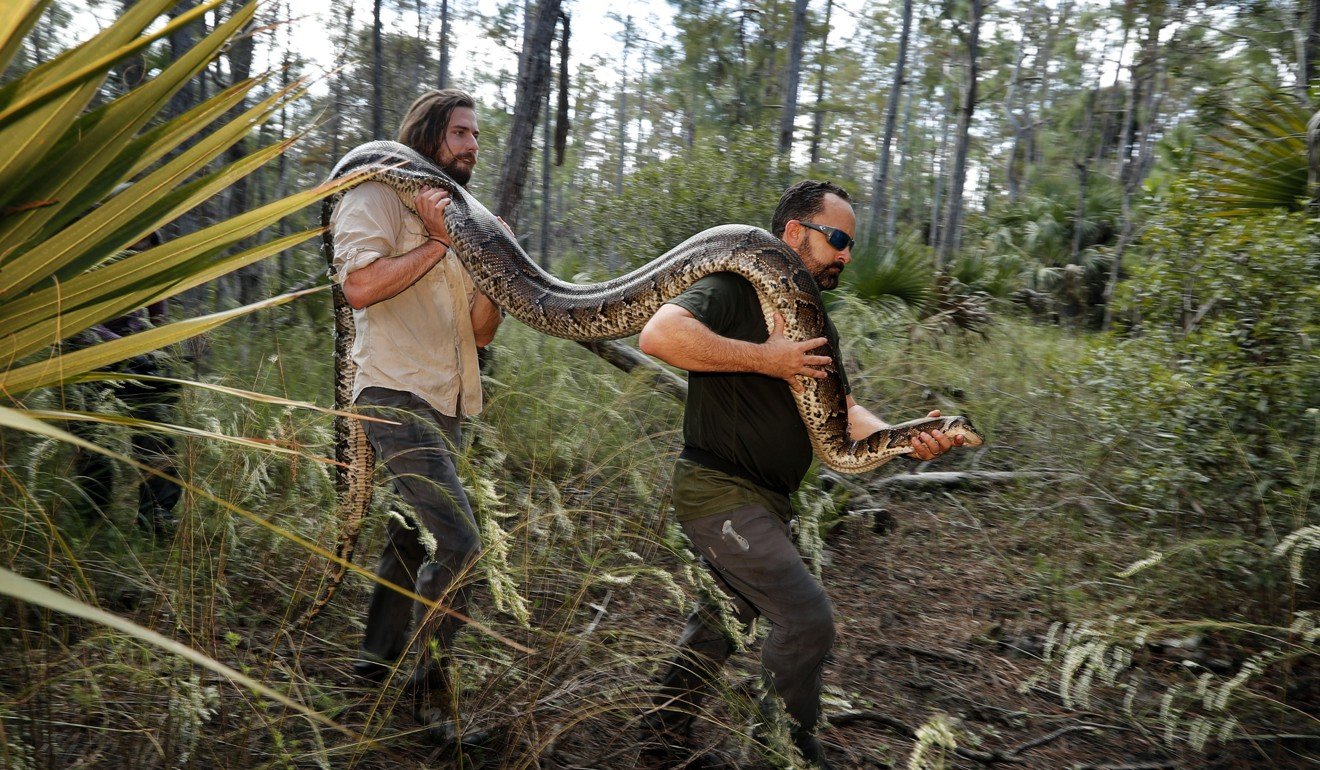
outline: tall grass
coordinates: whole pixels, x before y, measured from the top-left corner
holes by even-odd
[[[6,601],[0,643],[21,653],[0,676],[0,726],[7,766],[51,768],[83,764],[130,767],[389,767],[424,756],[441,765],[457,761],[427,745],[398,699],[398,687],[362,689],[348,676],[371,584],[356,575],[308,630],[293,626],[325,571],[324,560],[197,495],[187,494],[180,506],[182,525],[171,542],[154,542],[132,526],[131,469],[123,468],[110,516],[84,522],[71,502],[67,449],[5,433],[0,484],[0,563],[181,641],[329,716],[354,734],[347,737],[114,630]],[[473,627],[456,639],[461,712],[472,727],[498,729],[502,738],[473,757],[492,767],[530,768],[545,754],[596,766],[631,766],[654,674],[674,653],[672,643],[703,582],[668,514],[669,469],[679,445],[680,406],[572,344],[544,337],[509,321],[496,340],[486,378],[487,410],[467,425],[462,471],[487,549],[475,569],[485,583],[473,605],[477,622],[535,651],[526,654]],[[1163,591],[1140,574],[1120,577],[1123,568],[1149,555],[1150,536],[1125,522],[1128,505],[1105,481],[1129,448],[1092,443],[1075,404],[1092,396],[1075,374],[1088,342],[1071,332],[1002,318],[987,337],[914,334],[911,319],[844,297],[835,310],[856,399],[892,421],[917,417],[934,408],[968,414],[990,438],[989,449],[954,453],[940,469],[1055,471],[1050,483],[1028,482],[955,497],[932,493],[918,501],[967,534],[1016,586],[1027,607],[1042,607],[1060,623],[1082,624],[1116,611],[1136,614],[1158,605]],[[337,534],[330,471],[330,417],[193,389],[183,395],[181,422],[294,447],[302,454],[282,455],[196,438],[181,439],[181,478],[280,527],[329,547]],[[329,333],[296,311],[214,334],[211,381],[303,399],[329,401]],[[757,713],[757,661],[743,654],[702,714],[702,734],[717,742],[746,742]],[[360,552],[368,565],[380,550],[385,517],[406,509],[381,477]],[[838,519],[841,503],[812,476],[799,497],[799,508],[820,520],[808,551]],[[747,767],[782,764],[770,748],[747,745]],[[1257,703],[1239,697],[1223,716],[1249,720]],[[106,442],[125,442],[123,427],[104,426]],[[81,398],[114,398],[83,387]],[[1156,719],[1137,709],[1128,719]],[[1098,690],[1092,709],[1108,703]],[[881,474],[911,470],[895,464]]]

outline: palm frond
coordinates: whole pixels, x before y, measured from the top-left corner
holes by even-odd
[[[170,120],[153,121],[172,96],[221,52],[254,19],[255,1],[236,7],[229,17],[143,84],[95,108],[88,107],[115,63],[215,8],[223,0],[208,0],[162,24],[155,23],[175,0],[141,0],[93,38],[18,76],[0,89],[0,348],[7,366],[0,379],[7,396],[50,385],[201,332],[240,315],[286,302],[298,295],[280,297],[225,313],[193,319],[76,352],[60,352],[59,343],[91,326],[168,297],[299,244],[319,232],[307,229],[236,252],[234,246],[345,185],[327,185],[284,198],[134,255],[124,250],[284,153],[298,137],[263,147],[217,168],[214,162],[307,88],[305,79],[274,91],[235,115],[234,111],[267,77],[246,79]],[[29,0],[0,10],[0,57],[10,54],[35,22],[44,2]]]
[[[934,272],[929,256],[914,244],[901,241],[884,253],[868,258],[864,255],[857,261],[849,282],[854,293],[859,297],[869,301],[897,301],[915,310],[925,309],[930,304],[934,289]]]
[[[1203,172],[1209,191],[1205,198],[1220,216],[1236,216],[1269,208],[1302,209],[1306,195],[1308,172],[1307,168],[1306,127],[1308,112],[1298,100],[1288,93],[1269,93],[1256,104],[1234,111],[1224,132],[1209,137],[1219,149],[1205,153],[1208,161]]]

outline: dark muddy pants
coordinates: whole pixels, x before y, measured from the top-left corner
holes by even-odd
[[[129,381],[121,386],[118,395],[131,417],[141,420],[167,424],[175,421],[178,391],[175,384],[150,381]],[[113,493],[114,468],[109,457],[78,447],[73,475],[91,507],[89,514],[109,515]],[[138,522],[150,528],[165,524],[181,497],[182,488],[173,481],[151,474],[144,474],[138,486]],[[144,465],[174,476],[178,474],[176,463],[177,449],[173,438],[167,434],[145,430],[131,432],[131,457]],[[152,355],[143,355],[122,362],[112,369],[129,374],[157,376],[169,373]],[[77,436],[95,442],[98,438],[90,424],[73,420],[67,427]]]
[[[786,711],[801,728],[814,729],[820,717],[821,668],[835,638],[831,604],[822,586],[808,570],[790,536],[789,525],[763,507],[751,506],[682,523],[681,527],[735,607],[738,621],[745,626],[761,615],[772,625],[760,656],[774,692],[782,699]],[[690,617],[678,643],[682,651],[661,679],[661,710],[650,724],[667,732],[685,735],[699,710],[703,692],[733,650],[733,644],[720,629],[718,608],[704,602]]]
[[[419,594],[465,614],[474,579],[471,573],[480,545],[478,529],[466,495],[457,476],[452,449],[461,445],[460,418],[445,416],[411,393],[373,387],[364,390],[355,403],[365,412],[402,423],[395,425],[363,421],[363,426],[379,460],[386,465],[396,490],[413,508],[413,523],[433,535],[437,546],[431,561],[417,532],[392,518],[388,525],[388,541],[378,563],[376,573],[389,582],[414,589]],[[429,640],[435,638],[444,652],[461,623],[445,612],[427,616],[426,606],[377,584],[370,603],[362,648],[371,658],[394,663],[406,649],[414,620],[422,630],[417,635],[419,648],[425,649]]]

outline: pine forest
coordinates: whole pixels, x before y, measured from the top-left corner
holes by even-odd
[[[5,0],[0,6],[0,701],[0,769],[147,768],[871,769],[1226,770],[1320,766],[1320,0],[521,0]],[[548,334],[506,299],[527,275],[613,288],[701,232],[725,224],[800,267],[769,282],[813,281],[790,311],[721,312],[716,289],[646,310],[621,339]],[[905,454],[858,474],[821,455],[782,488],[700,442],[735,435],[739,453],[790,466],[820,392],[847,451],[863,451],[859,425],[961,414],[974,427],[896,438]],[[377,140],[404,142],[431,165],[472,170],[465,191],[388,193],[400,165],[334,174]],[[583,291],[568,320],[589,325],[639,309]],[[777,215],[803,180],[833,183],[811,214]],[[434,93],[467,95],[433,127],[409,122]],[[776,423],[753,396],[712,400],[724,383],[801,410]],[[422,290],[453,322],[388,310]],[[806,342],[826,316],[839,340],[814,364]],[[719,516],[687,516],[704,484],[726,496]],[[335,395],[380,368],[406,384]],[[462,406],[448,412],[411,383],[434,382]],[[374,188],[402,224],[353,204]],[[396,464],[386,442],[407,434],[417,462]],[[366,400],[375,392],[409,395],[420,407]],[[753,338],[720,330],[749,317]],[[705,697],[666,688],[693,680]]]

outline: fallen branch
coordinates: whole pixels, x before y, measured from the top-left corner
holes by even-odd
[[[866,486],[873,490],[892,488],[965,487],[980,486],[1028,480],[1048,480],[1079,477],[1077,473],[1062,471],[1005,471],[951,472],[933,472],[897,475],[871,480]]]
[[[925,648],[912,645],[888,643],[881,643],[876,650],[868,655],[868,660],[879,657],[887,652],[903,653],[957,664],[978,670],[982,667],[976,660],[955,653]]]
[[[681,401],[686,401],[687,385],[685,380],[657,363],[644,354],[632,347],[616,340],[578,342],[584,347],[624,372],[631,373],[640,367],[648,376],[658,391]]]
[[[607,612],[608,607],[612,598],[613,590],[609,589],[602,600],[598,605],[587,605],[598,611],[589,624],[578,636],[585,637],[591,635],[597,627]]]
[[[1103,725],[1079,724],[1058,729],[1041,737],[1030,740],[1004,751],[983,752],[959,747],[955,748],[955,755],[989,766],[996,764],[1017,764],[1023,761],[1020,755],[1032,749],[1045,745],[1073,732],[1089,731],[1103,729]],[[873,722],[890,728],[911,740],[917,740],[916,729],[899,720],[878,712],[862,711],[831,715],[828,719],[829,724],[838,727],[857,722]]]
[[[1079,765],[1076,770],[1177,770],[1177,764],[1171,761],[1169,762],[1159,762],[1127,764]]]

